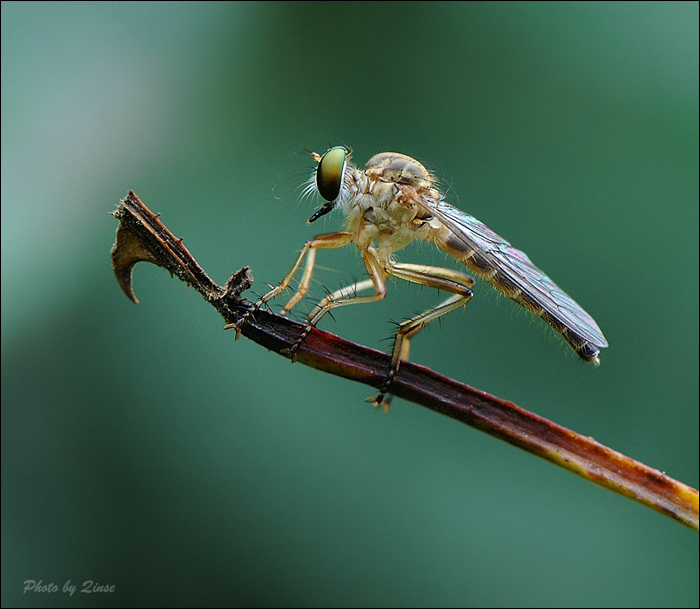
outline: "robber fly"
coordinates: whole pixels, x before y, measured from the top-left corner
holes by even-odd
[[[311,330],[327,312],[339,307],[377,301],[386,296],[386,279],[391,276],[448,292],[452,295],[439,305],[400,324],[395,336],[390,367],[377,397],[367,399],[387,408],[390,397],[386,395],[402,360],[408,359],[410,339],[427,324],[468,302],[473,297],[474,278],[459,271],[424,265],[400,263],[394,259],[394,253],[416,239],[430,241],[465,265],[508,297],[541,318],[562,336],[583,360],[598,364],[600,349],[607,347],[608,343],[593,318],[562,290],[524,254],[473,217],[446,203],[433,175],[418,161],[404,154],[385,152],[374,155],[361,170],[350,162],[351,151],[338,145],[322,155],[311,153],[318,165],[307,186],[307,192],[317,191],[327,201],[309,218],[309,224],[338,207],[346,216],[346,230],[318,236],[306,242],[289,272],[279,284],[256,303],[253,311],[287,289],[306,259],[304,270],[297,290],[281,313],[286,314],[306,295],[314,268],[316,249],[337,248],[354,243],[361,253],[369,278],[329,294],[309,313],[306,329],[289,352],[292,357]],[[374,294],[360,296],[357,292],[374,289]]]

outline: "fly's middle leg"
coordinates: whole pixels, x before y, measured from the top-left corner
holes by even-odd
[[[399,328],[395,336],[389,371],[377,397],[368,399],[375,407],[382,406],[387,410],[392,396],[387,396],[387,392],[399,368],[401,360],[408,360],[410,345],[410,339],[429,323],[457,308],[466,305],[473,296],[471,288],[474,284],[474,279],[468,275],[454,270],[421,265],[394,263],[386,269],[388,273],[404,280],[453,293],[450,297],[439,305],[400,324]]]
[[[374,251],[370,248],[362,253],[364,263],[369,274],[370,278],[340,289],[328,295],[312,310],[307,318],[307,326],[292,347],[285,351],[291,355],[293,362],[296,358],[296,351],[311,331],[325,315],[333,309],[348,305],[368,303],[383,299],[386,295],[385,273]],[[357,292],[371,288],[375,288],[375,295],[357,296]]]

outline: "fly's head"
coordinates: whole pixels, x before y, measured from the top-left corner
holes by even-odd
[[[315,189],[326,201],[321,208],[314,213],[307,223],[312,223],[335,208],[338,202],[347,196],[346,175],[349,165],[348,165],[351,155],[351,151],[343,146],[335,146],[322,155],[314,152],[311,156],[318,162],[318,166],[310,179],[308,189]]]

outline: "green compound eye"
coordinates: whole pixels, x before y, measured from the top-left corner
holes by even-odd
[[[339,195],[343,180],[347,159],[347,150],[341,146],[337,146],[332,148],[325,153],[320,160],[316,175],[316,180],[318,191],[325,200],[330,201],[334,201]]]

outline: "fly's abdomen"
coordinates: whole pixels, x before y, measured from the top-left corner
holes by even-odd
[[[595,322],[575,301],[562,290],[544,273],[534,265],[524,253],[511,247],[507,242],[493,243],[489,253],[471,247],[467,240],[449,230],[440,230],[436,236],[436,240],[443,249],[488,282],[500,292],[543,320],[562,336],[577,354],[587,362],[599,363],[598,356],[601,348],[607,347],[607,343]]]

